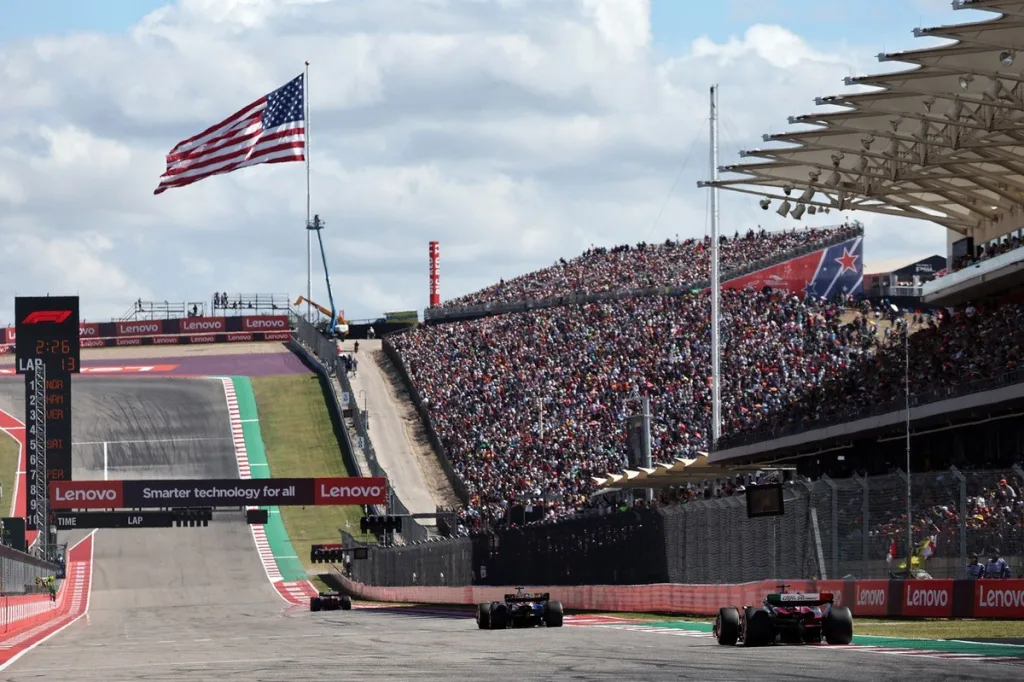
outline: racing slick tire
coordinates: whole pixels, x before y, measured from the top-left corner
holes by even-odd
[[[310,612],[317,612],[321,610],[322,605],[319,597],[315,596],[310,599]]]
[[[341,610],[352,610],[352,601],[350,595],[342,595],[340,598],[340,606]]]
[[[564,611],[561,601],[548,601],[544,613],[543,619],[546,627],[563,627]]]
[[[508,611],[506,605],[500,602],[491,602],[489,622],[490,629],[506,629],[508,625]]]
[[[852,613],[848,607],[832,607],[822,623],[823,632],[826,643],[830,645],[848,645],[852,642],[853,632],[853,622]]]
[[[477,619],[478,629],[490,629],[490,619],[491,603],[481,603],[478,606]]]
[[[745,627],[743,629],[743,645],[747,647],[764,646],[772,643],[774,639],[774,628],[771,615],[766,609],[753,607],[745,607],[744,612]]]
[[[714,625],[713,633],[719,645],[731,646],[736,644],[739,639],[740,627],[740,617],[738,609],[734,607],[725,607],[720,609]]]

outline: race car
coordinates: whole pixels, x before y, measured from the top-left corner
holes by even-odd
[[[351,610],[352,606],[351,596],[343,595],[336,591],[326,591],[318,594],[310,599],[310,611],[315,612],[323,610],[327,611],[332,610]]]
[[[509,627],[530,627],[543,624],[547,627],[563,627],[563,608],[560,601],[551,601],[549,593],[539,593],[531,594],[518,587],[516,593],[504,595],[504,602],[479,603],[476,618],[479,629],[505,629]]]
[[[848,607],[834,607],[834,596],[830,593],[786,593],[787,585],[779,585],[779,593],[768,594],[761,607],[725,607],[720,609],[713,628],[713,633],[719,644],[729,646],[741,641],[744,646],[761,646],[782,643],[821,643],[823,639],[828,645],[847,645],[851,643],[853,634],[852,614]]]

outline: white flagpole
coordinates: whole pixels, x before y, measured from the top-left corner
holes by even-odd
[[[312,323],[311,282],[312,258],[310,225],[311,221],[310,160],[310,125],[309,78],[309,63],[308,59],[305,63],[305,68],[303,88],[304,108],[305,153],[306,167],[306,221],[307,243],[307,322]]]

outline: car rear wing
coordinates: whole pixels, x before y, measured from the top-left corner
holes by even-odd
[[[830,604],[834,602],[834,597],[833,593],[825,592],[819,593],[791,593],[771,594],[767,595],[766,601],[769,605],[776,606],[792,607],[803,606],[819,606],[827,603]]]
[[[550,598],[548,593],[523,593],[519,594],[507,594],[503,597],[507,603],[537,602],[548,601]]]

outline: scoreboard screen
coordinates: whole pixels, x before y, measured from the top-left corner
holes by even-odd
[[[16,336],[15,345],[17,372],[22,374],[38,360],[42,360],[49,375],[80,372],[79,299],[76,295],[60,297],[15,297]]]

